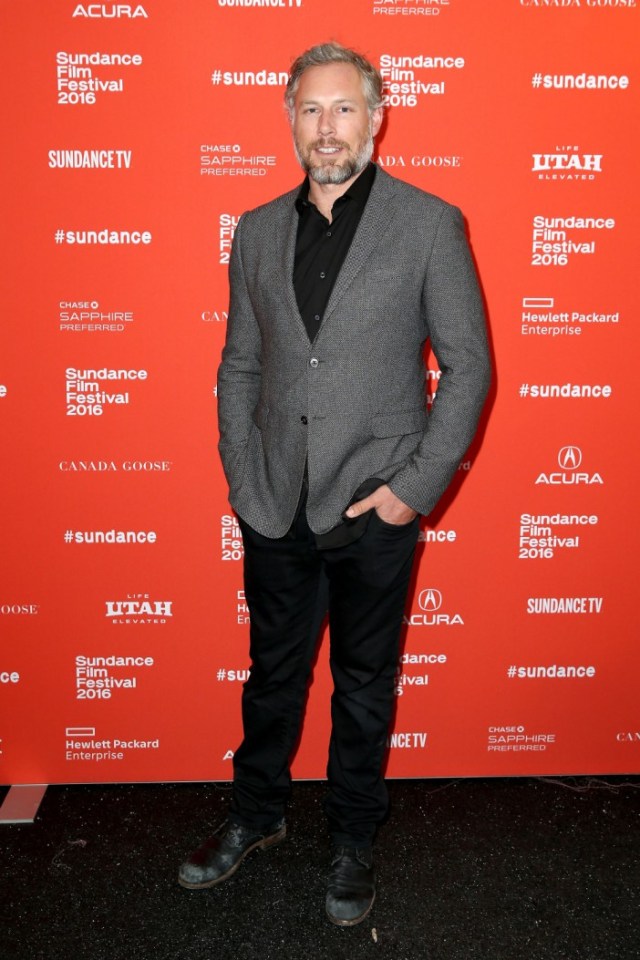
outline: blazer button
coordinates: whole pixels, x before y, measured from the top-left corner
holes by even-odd
[[[300,420],[303,425],[307,425],[308,423],[308,419],[305,415],[301,416]]]
[[[319,366],[319,360],[316,358],[311,358],[309,362],[310,366],[315,369]]]

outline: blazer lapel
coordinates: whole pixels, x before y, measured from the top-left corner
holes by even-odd
[[[296,240],[299,217],[294,202],[299,190],[295,190],[291,195],[291,201],[286,204],[283,213],[283,221],[277,229],[276,234],[282,237],[282,247],[280,252],[279,261],[282,282],[286,300],[292,315],[307,341],[308,335],[297,304],[293,280]]]
[[[392,202],[395,191],[395,180],[378,167],[372,189],[353,240],[336,281],[323,316],[321,331],[342,296],[348,289],[358,272],[369,259],[374,249],[383,236],[395,211]],[[282,198],[279,220],[274,226],[274,236],[281,238],[281,245],[277,260],[286,301],[298,328],[308,342],[308,334],[298,308],[293,281],[296,240],[299,218],[294,203],[299,188]]]
[[[323,326],[359,271],[369,260],[376,246],[381,240],[389,225],[395,211],[391,202],[395,189],[394,180],[378,167],[370,194],[355,235],[331,293],[323,318]]]

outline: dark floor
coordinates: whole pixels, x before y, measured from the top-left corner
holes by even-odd
[[[372,958],[447,960],[626,960],[640,957],[640,777],[521,779],[390,782],[393,817],[381,832],[376,848],[378,898],[368,919],[352,930],[333,927],[324,917],[324,887],[328,850],[321,809],[322,783],[297,783],[289,813],[290,835],[286,842],[266,852],[253,854],[234,878],[212,890],[187,892],[175,883],[178,862],[224,815],[229,786],[206,784],[50,787],[34,825],[1,825],[2,881],[0,955],[4,960],[77,960],[203,960],[261,958],[265,960],[354,960]]]

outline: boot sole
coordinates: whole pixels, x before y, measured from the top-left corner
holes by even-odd
[[[184,888],[193,890],[210,888],[216,886],[232,876],[238,869],[249,854],[256,849],[263,850],[282,841],[286,836],[286,824],[279,831],[274,834],[257,841],[248,847],[228,871],[217,878],[213,880],[200,883],[195,883],[187,882],[178,876],[178,883]]]

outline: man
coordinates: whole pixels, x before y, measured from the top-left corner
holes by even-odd
[[[371,848],[375,830],[387,812],[387,795],[381,772],[392,709],[399,634],[418,531],[418,515],[430,513],[455,472],[473,436],[490,377],[482,305],[459,210],[391,176],[371,163],[373,140],[382,124],[382,82],[377,70],[361,56],[335,43],[312,47],[293,63],[286,98],[296,153],[307,177],[301,187],[242,216],[235,233],[230,268],[231,291],[228,330],[218,381],[221,457],[243,533],[245,553],[245,591],[251,617],[251,673],[243,692],[244,741],[235,755],[233,796],[228,821],[180,869],[180,883],[191,889],[213,886],[231,876],[249,852],[279,842],[285,835],[284,810],[290,787],[289,760],[298,732],[302,703],[320,624],[328,608],[334,689],[325,810],[334,847],[326,904],[328,919],[342,926],[358,924],[369,913],[375,893]],[[442,372],[436,403],[426,417],[424,347],[429,336]]]

